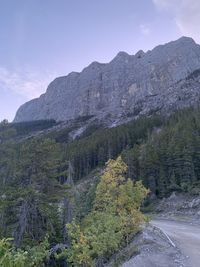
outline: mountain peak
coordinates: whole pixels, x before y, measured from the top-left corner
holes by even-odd
[[[15,122],[31,120],[48,119],[54,119],[58,121],[64,121],[82,116],[92,115],[100,118],[104,118],[110,114],[113,117],[119,117],[131,113],[133,117],[143,114],[151,114],[155,111],[170,110],[174,108],[190,105],[200,98],[200,84],[192,80],[189,85],[187,77],[196,70],[200,69],[200,46],[196,44],[192,38],[186,37],[182,37],[177,40],[156,47],[152,50],[145,53],[141,50],[132,56],[125,52],[119,52],[115,58],[110,63],[104,64],[97,62],[93,62],[80,73],[71,73],[70,75],[59,78],[49,85],[47,92],[41,98],[33,100],[20,107],[15,118]],[[182,81],[181,86],[178,82]]]
[[[142,50],[139,50],[135,55],[136,58],[142,58],[145,54],[146,53]]]
[[[112,61],[119,61],[128,59],[130,56],[129,54],[123,51],[120,51],[115,57]]]
[[[175,41],[180,42],[187,42],[188,43],[189,42],[194,44],[195,43],[196,44],[193,38],[185,36],[180,37],[178,40]]]

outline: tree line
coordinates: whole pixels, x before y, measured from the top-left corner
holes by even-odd
[[[105,259],[106,255],[111,255],[129,236],[137,227],[137,222],[132,227],[126,216],[126,210],[119,214],[111,204],[115,204],[115,193],[121,200],[120,205],[132,209],[129,202],[133,198],[137,181],[142,181],[154,196],[163,197],[174,191],[180,191],[195,194],[200,193],[200,108],[196,107],[177,112],[167,119],[161,116],[143,117],[123,125],[108,129],[99,129],[94,126],[94,131],[90,131],[71,143],[62,136],[59,140],[60,135],[38,137],[19,142],[14,141],[16,137],[25,131],[29,132],[36,127],[26,124],[26,130],[17,133],[16,127],[12,127],[5,121],[0,124],[0,249],[0,255],[4,255],[0,260],[1,266],[38,266],[28,262],[26,255],[34,254],[41,267],[47,263],[42,259],[46,258],[46,253],[57,244],[64,244],[71,247],[66,257],[74,264],[80,258],[88,264],[93,263],[98,259]],[[77,189],[76,185],[88,177],[97,168],[103,169],[105,164],[110,159],[105,173],[93,185],[88,188],[85,196],[87,204],[77,200],[81,194]],[[126,169],[123,180],[119,183],[110,178],[119,176],[113,174],[112,168],[116,167],[115,159],[120,155],[125,163],[118,159],[117,164]],[[62,256],[58,259],[50,258],[47,266],[64,266]],[[102,244],[101,237],[108,234],[116,240],[109,244]],[[76,244],[81,238],[86,247],[94,248],[84,252],[83,247],[77,248]],[[116,215],[118,221],[122,220],[121,228],[112,233],[112,229],[120,226],[115,224]],[[13,261],[17,258],[20,254],[19,261],[23,261],[25,265],[19,264],[14,265]],[[113,196],[106,182],[108,178],[114,192]],[[127,223],[131,230],[125,233],[123,223]],[[105,231],[101,232],[105,227],[103,220],[110,230],[109,234]],[[71,222],[74,217],[76,221],[65,228],[66,224]],[[113,213],[107,212],[107,208],[114,209]],[[76,210],[83,210],[81,217]],[[91,240],[96,240],[97,247],[93,244]],[[135,213],[136,217],[141,218],[139,213]],[[5,261],[10,258],[11,264]],[[134,192],[133,196],[128,194]],[[115,233],[119,233],[116,238]],[[99,238],[95,237],[95,233]]]

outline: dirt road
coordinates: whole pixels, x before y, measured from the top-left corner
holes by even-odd
[[[191,225],[190,223],[186,223],[182,222],[165,220],[155,220],[151,222],[154,226],[159,227],[165,233],[170,237],[177,247],[179,247],[182,252],[185,256],[188,256],[188,262],[190,266],[187,267],[200,267],[200,226]]]

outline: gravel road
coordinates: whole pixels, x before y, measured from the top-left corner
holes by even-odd
[[[187,258],[188,256],[188,262],[189,266],[187,267],[199,267],[200,265],[200,226],[196,225],[192,225],[189,223],[180,222],[176,221],[164,220],[155,220],[150,223],[157,227],[158,227],[167,234],[181,251]]]

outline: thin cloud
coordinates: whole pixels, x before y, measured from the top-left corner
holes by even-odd
[[[193,38],[198,42],[200,42],[200,27],[199,29],[200,21],[200,1],[196,0],[152,0],[154,4],[157,8],[160,11],[164,11],[163,10],[170,13],[174,18],[174,20],[181,34],[184,35],[189,36]]]
[[[0,67],[0,87],[4,89],[5,90],[9,90],[14,92],[19,95],[21,95],[27,98],[27,99],[31,99],[37,97],[46,91],[46,89],[48,85],[56,76],[55,74],[46,73],[40,74],[35,72],[27,71],[16,72],[12,72],[7,69],[3,67]]]
[[[149,35],[150,33],[150,29],[148,25],[144,24],[140,24],[140,27],[139,25],[141,33],[144,35]]]
[[[171,1],[173,0],[153,0],[153,2],[156,6],[158,9],[164,9],[169,8],[174,1],[175,1],[177,0]]]

